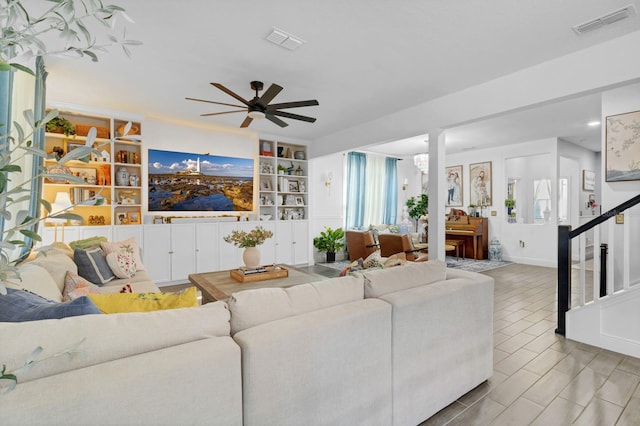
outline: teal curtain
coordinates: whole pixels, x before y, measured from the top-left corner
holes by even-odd
[[[385,194],[386,194],[384,206],[383,221],[384,224],[396,224],[398,194],[397,171],[397,159],[395,158],[387,157],[385,163],[385,173],[386,177],[385,182]]]
[[[6,144],[8,140],[6,136],[9,135],[11,128],[11,99],[13,80],[13,71],[7,67],[0,70],[0,144],[4,147],[4,151],[10,149]],[[4,216],[0,215],[0,232],[4,230],[5,221]]]
[[[366,169],[366,154],[354,152],[349,152],[347,164],[347,186],[346,217],[346,229],[361,228],[364,224],[365,199]]]

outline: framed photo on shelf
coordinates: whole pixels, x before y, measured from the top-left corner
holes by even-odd
[[[130,224],[141,224],[141,220],[140,213],[139,211],[129,211],[131,212],[127,212],[127,217],[129,225]]]
[[[640,111],[630,112],[606,117],[606,182],[621,181],[640,180]]]
[[[260,186],[260,190],[265,191],[271,191],[272,189],[271,183],[270,179],[264,178],[265,179],[261,179]]]
[[[124,225],[129,224],[127,213],[123,212],[119,212],[121,213],[117,213],[116,218],[116,224],[119,225]]]
[[[451,207],[459,207],[463,206],[463,165],[445,167],[445,176],[447,184],[446,206]]]
[[[289,180],[288,183],[288,192],[300,192],[299,187],[299,182],[296,180]]]
[[[492,205],[492,165],[491,160],[487,162],[477,163],[469,165],[470,189],[470,204],[480,207],[488,206]]]
[[[295,204],[298,206],[304,206],[304,200],[302,196],[296,196],[295,199]]]
[[[583,170],[582,181],[582,189],[586,191],[594,191],[595,189],[595,172],[587,170]]]

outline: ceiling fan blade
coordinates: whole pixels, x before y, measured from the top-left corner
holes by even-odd
[[[249,126],[253,119],[249,116],[247,116],[240,126],[241,128],[245,128]]]
[[[220,115],[232,113],[242,112],[246,112],[246,109],[242,109],[240,110],[227,111],[223,112],[211,113],[201,114],[202,117]]]
[[[258,101],[261,105],[266,106],[268,105],[270,101],[274,99],[283,89],[282,87],[276,84],[271,84],[271,85],[263,94],[259,99]]]
[[[225,103],[213,101],[206,100],[194,98],[187,97],[184,99],[195,101],[209,103],[220,105],[243,108],[243,105],[238,105]]]
[[[276,124],[281,127],[287,127],[288,125],[287,123],[282,120],[281,120],[270,113],[265,114],[265,118]]]
[[[248,106],[249,102],[244,99],[231,90],[226,88],[226,87],[219,83],[212,83],[214,82],[210,83],[210,84],[222,91],[226,93],[244,104]]]
[[[304,121],[312,123],[316,121],[316,118],[294,114],[282,111],[270,111],[269,114],[271,114],[282,117],[298,120]]]
[[[272,104],[267,106],[267,110],[271,110],[291,108],[310,106],[315,106],[319,105],[318,100],[305,100],[307,101],[287,102],[288,103]]]

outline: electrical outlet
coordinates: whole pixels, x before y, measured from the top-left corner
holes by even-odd
[[[519,243],[521,248],[524,248],[525,246],[525,242],[522,240],[520,240]]]

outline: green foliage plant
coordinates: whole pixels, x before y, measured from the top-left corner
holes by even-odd
[[[62,128],[62,133],[66,136],[75,135],[76,131],[75,130],[75,126],[68,120],[62,117],[55,117],[49,121],[46,125],[46,132],[55,132],[58,128]]]
[[[419,196],[415,196],[410,198],[406,201],[406,205],[408,209],[408,213],[410,217],[417,220],[428,213],[428,195],[423,193]]]
[[[329,227],[325,227],[325,230],[320,233],[320,236],[313,238],[313,246],[321,252],[335,253],[344,247],[345,243],[344,241],[345,233],[341,227],[334,230]]]

